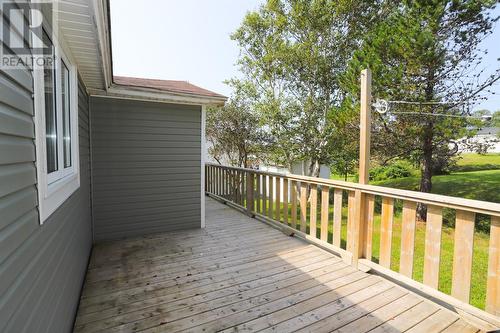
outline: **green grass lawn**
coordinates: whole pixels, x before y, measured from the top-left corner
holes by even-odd
[[[493,153],[482,155],[471,153],[466,154],[462,154],[457,164],[457,171],[468,171],[491,170],[500,169],[500,153]]]
[[[453,173],[449,175],[435,176],[432,178],[433,186],[433,193],[459,197],[500,203],[500,193],[499,189],[500,179],[500,169],[498,170],[490,170],[467,172]],[[406,178],[394,179],[376,182],[371,184],[382,186],[401,189],[413,190],[417,191],[419,187],[419,178],[415,177],[410,177]]]

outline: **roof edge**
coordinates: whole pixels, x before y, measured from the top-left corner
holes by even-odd
[[[112,84],[107,90],[89,89],[89,96],[102,97],[137,100],[156,102],[178,104],[216,106],[223,106],[228,99],[225,97],[214,97],[192,94],[187,94],[168,92],[155,89],[133,87],[116,85],[117,84]]]

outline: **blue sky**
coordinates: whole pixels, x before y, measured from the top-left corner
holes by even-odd
[[[229,96],[231,91],[222,81],[238,75],[237,67],[235,65],[239,52],[237,45],[228,36],[237,29],[247,12],[256,9],[263,0],[142,0],[138,2],[111,0],[113,62],[115,75],[119,75],[161,79],[184,80],[219,93]],[[500,24],[497,24],[493,33],[481,46],[488,49],[490,53],[484,58],[483,66],[488,71],[498,67],[500,55]],[[492,88],[497,92],[475,108],[500,109],[500,81]],[[500,7],[495,11],[500,14]]]

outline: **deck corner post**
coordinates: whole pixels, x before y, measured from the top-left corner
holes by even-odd
[[[359,184],[368,184],[369,180],[370,148],[371,116],[371,82],[372,78],[370,69],[364,69],[361,73],[360,119],[360,141],[359,164]],[[358,259],[362,258],[366,256],[367,222],[368,220],[367,215],[368,211],[367,206],[367,195],[359,190],[355,190],[355,202],[353,223],[351,227],[352,243],[350,248],[352,252],[352,266],[358,267]]]

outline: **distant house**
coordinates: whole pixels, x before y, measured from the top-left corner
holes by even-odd
[[[464,138],[459,144],[459,151],[464,153],[471,152],[477,152],[477,147],[482,147],[484,152],[493,153],[500,153],[500,127],[485,127],[478,130],[475,136],[468,138]]]
[[[291,170],[284,166],[266,165],[259,165],[258,169],[262,171],[273,173],[289,174],[302,175],[306,175],[307,165],[305,161],[293,163]],[[320,165],[320,171],[319,178],[330,179],[330,167],[325,165]],[[283,201],[283,185],[281,182],[280,187],[280,201]],[[291,188],[288,188],[288,200],[291,201]],[[276,192],[274,189],[273,199],[276,199]],[[269,189],[266,189],[267,195],[269,195]],[[274,181],[273,188],[276,188],[276,184]]]

